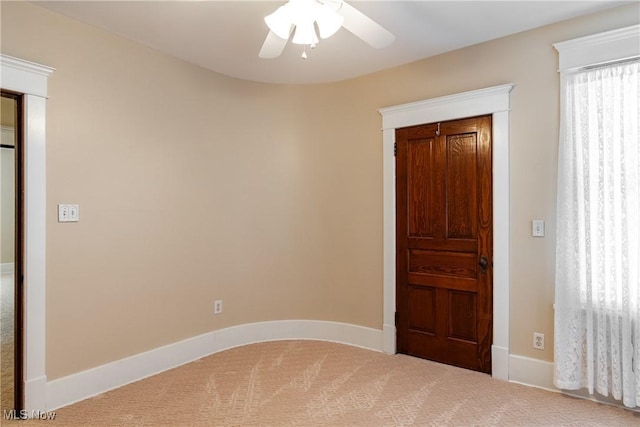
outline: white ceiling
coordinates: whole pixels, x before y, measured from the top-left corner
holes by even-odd
[[[43,7],[94,26],[102,28],[134,41],[222,74],[255,81],[279,83],[316,83],[342,80],[389,68],[467,46],[627,3],[621,1],[347,1],[352,5],[396,35],[396,41],[386,49],[374,49],[343,28],[334,36],[326,40],[321,40],[316,49],[307,52],[310,58],[301,60],[302,46],[288,44],[281,57],[274,59],[259,59],[258,54],[268,30],[263,19],[286,1],[86,1],[53,1],[33,2]]]

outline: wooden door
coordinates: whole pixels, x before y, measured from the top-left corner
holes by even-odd
[[[396,225],[397,251],[396,272],[397,347],[399,352],[487,373],[491,372],[492,318],[492,182],[491,115],[474,118],[396,129]]]

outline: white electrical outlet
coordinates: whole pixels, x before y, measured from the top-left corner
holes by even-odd
[[[544,345],[544,334],[535,332],[533,334],[533,348],[535,349],[544,350],[545,346]]]
[[[532,220],[532,236],[535,237],[544,237],[545,235],[545,227],[544,220]]]
[[[215,300],[214,305],[214,314],[221,314],[222,312],[222,300]]]

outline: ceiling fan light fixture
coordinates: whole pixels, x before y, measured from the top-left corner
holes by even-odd
[[[319,4],[316,10],[316,15],[315,19],[317,23],[321,39],[327,39],[336,33],[342,26],[344,21],[344,17],[326,5]]]
[[[282,39],[288,40],[291,33],[291,29],[295,19],[293,12],[288,3],[282,6],[281,6],[274,12],[263,19],[272,32]]]
[[[319,41],[318,35],[315,26],[317,25],[321,38],[325,39],[333,35],[342,27],[344,20],[343,16],[327,5],[314,0],[291,0],[284,5],[279,7],[276,11],[264,18],[265,22],[271,31],[277,36],[284,40],[288,40],[294,27],[295,30],[292,43],[304,45],[316,45]]]
[[[383,48],[394,42],[395,36],[376,22],[343,0],[289,0],[286,4],[280,7],[273,13],[263,18],[270,30],[266,37],[258,56],[267,59],[275,58],[281,55],[290,38],[292,43],[313,48],[319,42],[319,38],[326,39],[332,36],[342,27],[355,35],[374,48]],[[306,57],[306,49],[303,53],[303,58]]]
[[[319,41],[315,28],[314,21],[301,21],[296,24],[295,32],[291,43],[302,45],[316,45]]]

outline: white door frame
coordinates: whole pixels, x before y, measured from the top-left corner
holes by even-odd
[[[508,381],[509,331],[509,208],[510,204],[509,187],[509,133],[510,91],[514,88],[513,83],[380,109],[383,121],[383,233],[384,248],[383,261],[384,316],[383,321],[384,351],[392,354],[396,352],[396,330],[395,326],[396,296],[396,256],[395,179],[395,159],[394,155],[395,133],[397,128],[482,115],[492,114],[493,138],[492,142],[493,162],[493,325],[492,360],[492,377]]]
[[[45,130],[47,81],[54,69],[49,67],[0,54],[0,88],[23,94],[23,107],[24,189],[24,255],[23,259],[24,285],[24,337],[23,362],[24,409],[30,411],[46,411],[46,392],[47,380],[45,368],[45,350],[46,328],[45,310],[46,252],[46,166],[45,149],[46,135]]]

